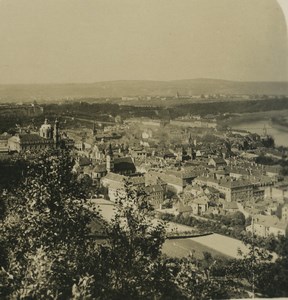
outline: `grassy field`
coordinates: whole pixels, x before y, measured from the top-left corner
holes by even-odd
[[[209,247],[200,244],[190,239],[176,239],[174,240],[166,240],[163,246],[162,251],[166,255],[171,257],[175,257],[179,258],[186,257],[190,254],[193,254],[195,258],[202,259],[203,257],[203,252],[209,252],[213,255],[211,256],[226,257],[230,257],[226,255]]]

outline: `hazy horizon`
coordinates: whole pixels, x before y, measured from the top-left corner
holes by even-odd
[[[111,81],[163,81],[208,79],[247,82],[288,82],[288,47],[286,15],[288,18],[288,3],[283,0],[191,0],[178,1],[174,0],[116,0],[112,1],[100,0],[47,0],[1,0],[0,5],[0,84],[86,84]]]
[[[1,83],[0,81],[0,86],[19,85],[83,85],[88,84],[86,85],[114,82],[163,82],[170,83],[168,82],[187,81],[217,81],[241,83],[266,83],[264,82],[271,83],[288,83],[288,80],[282,81],[284,80],[272,81],[274,80],[266,81],[262,81],[252,80],[248,81],[240,80],[233,80],[225,79],[217,78],[219,79],[211,78],[184,78],[182,79],[170,79],[164,80],[142,79],[126,79],[104,80],[94,81],[88,82],[90,81],[80,82],[48,82],[26,83]]]

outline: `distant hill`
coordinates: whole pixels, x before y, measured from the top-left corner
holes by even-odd
[[[255,94],[278,95],[288,95],[288,82],[239,82],[222,80],[206,79],[193,79],[189,80],[159,81],[144,81],[134,80],[112,81],[82,84],[48,84],[26,85],[22,84],[12,85],[0,85],[0,102],[8,101],[47,100],[81,98],[87,98],[135,96],[158,96],[174,96],[177,92],[181,95],[219,94],[244,94],[251,95]]]

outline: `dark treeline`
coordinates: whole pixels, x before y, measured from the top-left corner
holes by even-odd
[[[60,104],[48,104],[44,105],[44,113],[45,117],[55,118],[55,116],[69,116],[73,117],[86,118],[97,121],[114,121],[114,118],[119,115],[124,119],[131,117],[148,117],[154,119],[172,119],[189,114],[204,116],[208,114],[239,113],[248,113],[264,111],[279,110],[288,109],[288,103],[287,99],[269,99],[267,100],[231,101],[192,103],[175,105],[167,107],[159,106],[120,105],[120,104],[106,102],[90,103],[84,101],[80,101]],[[31,117],[16,115],[12,116],[1,116],[0,123],[0,132],[9,131],[13,132],[14,124],[25,125],[31,121]],[[38,120],[43,119],[42,115],[33,118],[38,125]]]
[[[56,112],[60,114],[66,114],[75,116],[98,117],[100,114],[114,116],[119,115],[124,118],[131,117],[145,117],[165,119],[168,117],[173,118],[185,115],[189,113],[196,115],[218,114],[223,113],[250,113],[255,112],[288,109],[288,103],[287,99],[266,99],[268,100],[230,101],[193,103],[176,105],[170,107],[152,106],[121,105],[113,103],[98,103],[76,102],[58,105],[54,104],[48,105],[44,108],[46,112]]]
[[[269,99],[267,100],[258,100],[240,101],[236,101],[200,103],[195,103],[180,105],[170,110],[171,116],[173,118],[178,117],[182,115],[186,115],[187,113],[203,115],[211,114],[228,113],[248,113],[264,111],[279,110],[288,109],[288,103],[287,99]]]

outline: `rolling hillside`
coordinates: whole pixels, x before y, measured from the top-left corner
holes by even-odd
[[[164,96],[174,96],[178,90],[180,95],[218,94],[244,94],[288,95],[288,82],[239,82],[222,80],[204,79],[194,79],[190,80],[158,81],[114,81],[80,84],[48,84],[26,85],[0,85],[0,102],[6,101],[45,100],[82,98],[88,98],[134,96],[155,96],[159,95]]]

